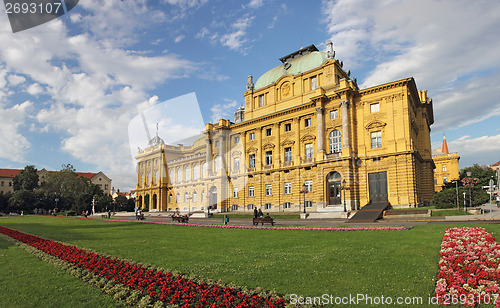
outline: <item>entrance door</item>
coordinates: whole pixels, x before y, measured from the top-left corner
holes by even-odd
[[[211,209],[217,209],[217,191],[216,187],[212,187],[210,191],[209,198],[209,206],[211,206]]]
[[[377,173],[372,173],[368,174],[369,186],[369,190],[370,202],[378,203],[381,202],[388,202],[387,183],[387,172],[379,172]]]
[[[329,188],[329,205],[336,205],[341,204],[341,183],[338,181],[330,181],[332,182],[328,182]]]

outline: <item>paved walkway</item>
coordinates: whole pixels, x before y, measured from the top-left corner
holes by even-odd
[[[371,223],[349,223],[344,219],[280,219],[278,215],[274,226],[299,226],[310,227],[314,226],[323,227],[337,227],[341,226],[345,227],[368,226],[408,226],[428,224],[447,223],[500,223],[500,209],[493,204],[486,204],[480,207],[483,209],[483,214],[475,215],[450,216],[438,217],[422,217],[398,219],[381,220]],[[201,219],[191,218],[189,223],[200,224],[223,224],[222,218],[211,218]],[[156,213],[149,215],[145,212],[146,221],[153,221],[172,222],[170,217]],[[228,225],[252,225],[252,218],[231,218]],[[134,213],[121,213],[110,218],[114,220],[135,220]],[[96,214],[93,218],[101,218],[101,214]]]

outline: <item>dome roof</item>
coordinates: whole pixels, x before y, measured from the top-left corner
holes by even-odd
[[[325,52],[315,51],[303,56],[289,61],[289,66],[287,70],[285,70],[285,66],[287,63],[283,64],[272,69],[263,74],[257,81],[255,84],[255,89],[261,88],[276,82],[281,76],[288,75],[294,75],[302,73],[318,67],[322,65],[327,60],[327,56]]]
[[[152,139],[149,141],[148,146],[154,146],[161,145],[165,145],[165,144],[164,140],[159,137],[157,133],[156,136]]]

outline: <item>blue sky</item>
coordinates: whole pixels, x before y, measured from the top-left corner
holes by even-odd
[[[122,190],[134,189],[135,173],[128,132],[129,124],[139,113],[170,99],[169,106],[175,106],[175,98],[194,93],[199,105],[198,112],[179,100],[173,114],[179,123],[195,118],[203,130],[203,123],[222,117],[232,119],[234,109],[242,103],[248,74],[255,78],[281,63],[277,59],[312,43],[324,51],[327,39],[333,40],[337,56],[362,88],[413,76],[420,90],[426,89],[433,99],[435,123],[432,127],[433,148],[439,148],[445,132],[450,150],[459,152],[461,167],[477,164],[491,164],[500,160],[500,28],[500,2],[451,0],[387,1],[354,0],[320,1],[248,0],[244,1],[188,0],[84,0],[63,17],[31,29],[13,34],[4,8],[0,5],[0,168],[20,168],[33,163],[37,168],[60,169],[62,164],[71,163],[80,171],[103,171],[113,179],[113,186]],[[148,113],[148,128],[153,135],[158,121],[161,130],[173,125],[164,118]]]

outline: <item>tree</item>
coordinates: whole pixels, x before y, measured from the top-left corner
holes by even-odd
[[[467,207],[471,207],[469,203],[469,191],[471,191],[472,206],[479,206],[488,202],[489,200],[489,195],[481,188],[484,186],[488,186],[490,178],[496,174],[492,169],[480,167],[480,166],[476,164],[471,167],[464,168],[460,172],[460,179],[458,183],[459,193],[459,202],[460,206],[463,206],[463,193],[466,192],[466,203]],[[439,208],[451,208],[456,207],[456,183],[448,182],[442,191],[435,194],[433,198],[433,203]],[[467,172],[471,172],[470,179],[467,175]],[[472,181],[472,184],[469,190],[469,186]]]
[[[14,193],[10,196],[9,201],[9,205],[13,211],[19,212],[21,211],[25,211],[27,212],[32,211],[37,203],[37,196],[34,191],[38,186],[38,176],[36,168],[32,165],[28,165],[15,176],[13,180],[13,185]]]
[[[34,191],[38,186],[39,178],[37,173],[37,169],[32,165],[28,165],[22,170],[19,173],[13,180],[13,187],[14,191],[25,190],[30,191]]]
[[[9,200],[11,196],[11,193],[6,193],[8,194],[0,194],[0,213],[7,213],[8,211],[9,204]]]

